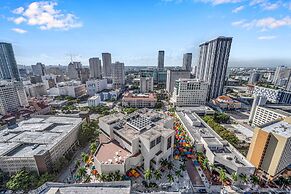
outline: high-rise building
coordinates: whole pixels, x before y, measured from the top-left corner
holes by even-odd
[[[89,61],[90,73],[90,77],[93,78],[100,79],[102,78],[102,74],[101,61],[99,58],[90,58]]]
[[[32,69],[33,75],[39,76],[43,76],[46,75],[46,70],[45,65],[39,62],[37,63],[35,64],[37,65],[31,65]]]
[[[107,89],[107,79],[96,79],[98,80],[91,79],[93,80],[89,80],[86,82],[87,94],[90,96],[94,96],[97,92],[101,92],[103,90]]]
[[[283,120],[278,120],[264,125],[260,127],[256,127],[254,130],[254,133],[247,156],[247,158],[255,167],[264,172],[271,178],[279,174],[287,167],[291,164],[291,117],[288,117]]]
[[[81,72],[82,66],[81,62],[70,62],[68,66],[68,77],[71,79],[81,79]]]
[[[256,110],[258,106],[262,106],[266,104],[267,100],[267,97],[258,95],[255,95],[252,105],[251,111],[249,117],[249,122],[252,123],[256,112]]]
[[[249,79],[248,83],[251,84],[257,84],[255,83],[259,82],[260,78],[261,78],[261,74],[258,72],[252,72]]]
[[[103,76],[106,77],[111,77],[112,73],[112,67],[111,54],[109,53],[102,53],[103,70]]]
[[[196,78],[200,80],[205,81],[209,83],[208,98],[207,100],[213,99],[218,97],[222,95],[226,77],[226,73],[228,64],[229,55],[231,47],[232,39],[231,37],[218,37],[217,39],[211,40],[200,45],[200,52],[198,66],[196,74]]]
[[[141,93],[145,93],[152,92],[153,90],[153,86],[154,84],[153,77],[140,77],[140,91]]]
[[[1,82],[0,83],[0,114],[5,114],[8,112],[13,112],[17,111],[20,106],[24,106],[28,105],[27,97],[25,93],[25,91],[21,82],[9,82],[3,81]]]
[[[291,69],[290,69],[286,66],[278,66],[276,69],[274,76],[273,81],[272,83],[277,86],[286,86],[288,82],[289,77],[291,73]]]
[[[175,107],[176,106],[191,106],[204,105],[206,102],[207,94],[207,90],[208,86],[207,82],[200,81],[196,79],[178,79],[180,80],[176,80],[176,82],[171,100]]]
[[[116,62],[112,64],[112,78],[113,88],[118,89],[118,88],[122,88],[124,86],[125,82],[125,76],[124,63]]]
[[[176,69],[174,70],[167,70],[167,75],[166,88],[167,92],[171,94],[173,92],[176,80],[180,79],[181,78],[189,79],[190,77],[190,71],[180,70],[181,69]]]
[[[14,79],[18,81],[20,80],[19,72],[15,58],[13,49],[12,44],[3,42],[0,42],[0,79],[5,79],[10,80]]]
[[[192,62],[192,53],[185,53],[183,56],[183,67],[182,65],[183,70],[186,70],[191,72],[192,70],[192,66],[191,68]]]
[[[165,51],[159,51],[158,54],[158,69],[164,69],[164,61]]]

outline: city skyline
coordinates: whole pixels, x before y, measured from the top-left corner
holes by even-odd
[[[219,36],[233,36],[233,46],[230,56],[229,66],[258,66],[262,65],[269,66],[287,65],[291,63],[291,59],[288,54],[291,50],[290,45],[285,44],[291,37],[290,31],[291,21],[290,15],[291,1],[286,1],[224,0],[211,0],[207,1],[199,0],[178,0],[122,1],[110,1],[87,1],[85,5],[80,1],[69,2],[63,1],[30,1],[20,2],[6,1],[0,3],[1,16],[0,25],[5,27],[0,29],[1,41],[12,42],[18,64],[31,65],[41,62],[47,65],[67,65],[70,61],[71,55],[75,61],[81,61],[84,65],[88,65],[88,59],[94,57],[101,57],[101,53],[108,52],[112,54],[112,61],[123,61],[126,67],[135,65],[144,66],[157,66],[157,50],[165,50],[165,66],[182,66],[183,53],[193,53],[192,65],[197,65],[198,61],[199,44]]]

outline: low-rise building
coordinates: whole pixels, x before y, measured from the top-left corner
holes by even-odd
[[[82,123],[82,118],[57,117],[53,116],[36,116],[34,117],[20,122],[0,130],[0,169],[5,172],[12,174],[24,168],[30,171],[34,171],[40,174],[51,170],[53,165],[59,158],[63,156],[77,144],[77,140],[78,132]]]
[[[129,92],[125,94],[124,95],[122,99],[122,106],[127,107],[144,108],[154,108],[157,102],[157,98],[155,94],[154,93],[144,94],[134,94]]]
[[[267,174],[270,179],[274,178],[287,168],[291,163],[291,117],[286,117],[284,120],[280,119],[255,128],[254,133],[252,140],[247,157],[250,162],[257,168]]]
[[[101,90],[107,89],[107,79],[97,79],[95,80],[88,80],[86,83],[87,93],[89,96],[93,96],[97,93],[103,91]]]
[[[212,100],[212,103],[220,108],[224,110],[228,110],[239,109],[241,108],[241,102],[238,101],[231,98],[232,97],[226,96],[221,96],[217,97],[218,98]]]
[[[26,95],[29,97],[40,97],[46,95],[47,95],[47,91],[46,87],[44,83],[38,83],[36,84],[26,85],[25,88]]]
[[[173,104],[175,106],[195,106],[204,105],[206,102],[208,85],[206,82],[200,81],[196,79],[181,79],[177,80],[175,85],[171,100],[170,100]]]
[[[209,161],[209,163],[214,165],[223,167],[230,176],[235,171],[238,175],[243,174],[249,176],[253,174],[256,168],[235,148],[225,140],[224,140],[206,123],[194,112],[182,111],[178,111],[180,112],[176,112],[176,116],[180,121],[187,132],[192,142],[195,146],[195,149],[200,152],[204,152]]]
[[[49,90],[49,94],[53,96],[70,96],[76,98],[80,97],[86,94],[86,88],[85,84],[82,84],[78,81],[72,81],[68,82],[64,82],[58,83],[57,87],[50,88]]]
[[[94,107],[100,105],[101,101],[101,99],[99,95],[95,95],[97,96],[93,96],[89,98],[87,102],[88,102],[88,106],[90,107]]]
[[[99,173],[106,173],[114,172],[119,170],[124,175],[129,169],[141,166],[145,169],[158,169],[160,166],[160,159],[171,159],[173,151],[174,135],[175,133],[173,129],[173,118],[154,110],[146,109],[141,109],[133,113],[126,115],[119,113],[102,117],[99,120],[99,125],[100,129],[106,136],[110,138],[109,142],[101,143],[94,155],[94,163],[96,168]]]

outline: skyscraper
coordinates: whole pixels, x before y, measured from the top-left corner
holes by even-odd
[[[19,73],[13,50],[12,44],[3,42],[0,42],[0,79],[6,79],[11,80],[9,79],[14,79],[19,81],[20,79]]]
[[[158,69],[164,69],[164,59],[165,51],[159,51],[158,54]]]
[[[103,69],[103,76],[106,77],[111,77],[112,73],[112,69],[111,54],[109,53],[102,53]]]
[[[286,66],[278,66],[276,69],[273,80],[273,84],[277,86],[286,86],[288,84],[288,80],[291,73],[291,69],[290,69]]]
[[[90,73],[90,77],[93,78],[101,79],[102,77],[101,64],[101,60],[98,58],[90,58],[89,61]]]
[[[118,88],[122,88],[124,86],[125,82],[125,76],[124,63],[116,62],[112,64],[112,76],[113,88],[118,89]]]
[[[208,100],[215,98],[222,95],[224,85],[226,76],[226,71],[227,69],[230,50],[231,49],[232,37],[218,37],[217,39],[211,40],[200,45],[200,53],[197,71],[195,76],[200,80],[208,82],[209,84]]]
[[[191,66],[192,64],[192,53],[185,53],[183,56],[183,67],[182,65],[183,70],[186,70],[191,72],[192,68]]]
[[[45,65],[39,62],[37,63],[35,64],[37,65],[33,65],[31,66],[32,68],[33,75],[44,76],[46,73]]]
[[[176,80],[181,79],[190,79],[190,71],[187,71],[178,69],[174,69],[172,70],[167,70],[167,74],[166,89],[169,94],[173,94],[171,93],[173,92],[176,81]]]

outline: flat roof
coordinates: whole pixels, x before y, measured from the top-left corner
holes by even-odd
[[[265,125],[262,129],[262,130],[273,133],[286,137],[291,137],[291,123],[288,122],[284,120],[277,122],[269,124],[270,125]]]
[[[55,145],[59,142],[72,130],[80,124],[81,124],[82,120],[81,118],[62,117],[50,116],[38,116],[19,122],[15,128],[10,129],[6,127],[0,130],[0,156],[21,157],[32,157],[35,155],[51,149]]]
[[[107,164],[123,164],[127,158],[131,156],[131,153],[125,149],[120,146],[117,142],[113,141],[110,142],[101,144],[97,151],[95,155],[97,160],[102,163]]]

